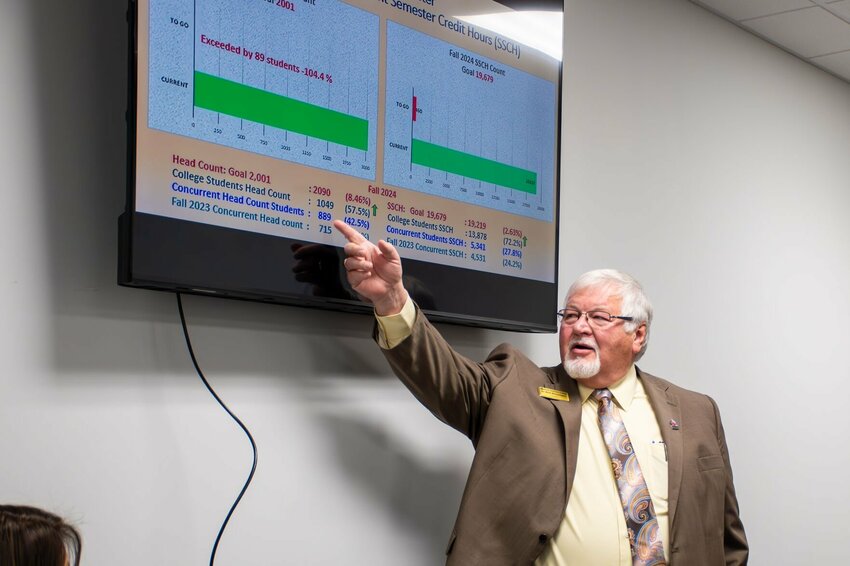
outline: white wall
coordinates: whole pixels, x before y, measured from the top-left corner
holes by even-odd
[[[842,402],[850,393],[847,353],[850,349],[848,282],[850,278],[850,86],[800,61],[687,2],[674,0],[610,1],[566,1],[566,106],[562,194],[562,270],[565,280],[596,266],[616,265],[638,276],[652,296],[657,316],[650,347],[641,367],[716,397],[723,414],[743,517],[753,551],[753,564],[839,564],[847,561],[842,539],[850,516],[850,489],[844,476],[850,457],[838,447],[845,443],[850,417]]]
[[[846,291],[850,261],[850,159],[850,86],[787,55],[683,0],[567,0],[561,278],[566,283],[585,269],[615,265],[641,278],[656,304],[657,322],[643,368],[714,396],[723,410],[743,515],[757,564],[838,563],[842,561],[850,495],[843,473],[850,461],[842,447],[850,419],[841,402],[847,399],[850,304]],[[126,36],[122,2],[30,3],[0,2],[0,164],[5,180],[0,238],[0,360],[0,502],[26,502],[56,510],[82,526],[86,565],[205,564],[218,527],[250,468],[250,452],[244,436],[215,404],[194,375],[180,333],[174,296],[116,287],[116,220],[124,201]],[[437,564],[451,528],[471,455],[468,442],[430,417],[390,375],[369,338],[369,317],[188,297],[185,306],[197,354],[213,385],[254,433],[261,452],[257,476],[225,533],[216,564]],[[464,352],[479,357],[500,340],[515,341],[541,363],[555,363],[556,338],[445,327],[446,335]]]

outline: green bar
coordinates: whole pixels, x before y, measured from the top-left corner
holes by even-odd
[[[413,138],[411,148],[411,158],[413,163],[498,185],[529,193],[536,194],[536,173],[515,167]]]
[[[194,75],[195,85],[195,105],[199,107],[297,133],[365,151],[368,150],[368,121],[364,119],[332,110],[196,71]]]

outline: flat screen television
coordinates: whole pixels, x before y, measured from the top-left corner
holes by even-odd
[[[125,286],[370,313],[348,286],[341,265],[343,239],[330,225],[340,217],[371,241],[384,239],[395,245],[403,259],[406,287],[431,320],[519,331],[554,332],[557,303],[558,203],[561,61],[481,22],[480,16],[513,17],[509,6],[486,0],[134,0],[130,5],[129,169],[126,211],[120,217],[119,283]]]

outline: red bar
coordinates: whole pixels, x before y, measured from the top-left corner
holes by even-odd
[[[416,122],[417,108],[417,100],[416,96],[413,96],[412,101],[412,121]]]

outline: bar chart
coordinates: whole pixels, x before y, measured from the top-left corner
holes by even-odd
[[[163,131],[273,157],[316,168],[372,180],[376,177],[378,54],[378,16],[336,0],[317,2],[245,2],[241,0],[156,0],[151,3],[149,127]]]
[[[383,175],[384,182],[429,194],[547,221],[554,219],[556,121],[553,115],[557,85],[541,78],[394,22],[387,22],[386,94]]]

